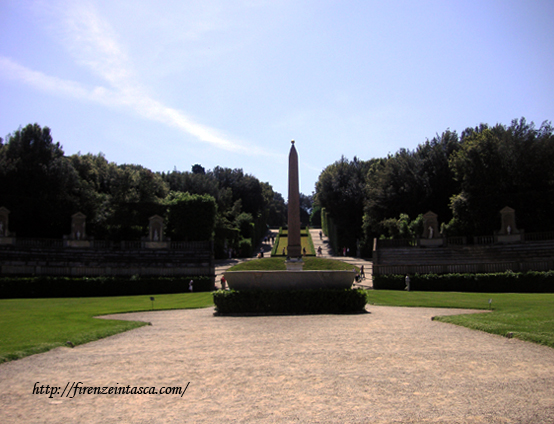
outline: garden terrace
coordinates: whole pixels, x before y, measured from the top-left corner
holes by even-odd
[[[0,245],[0,275],[100,276],[107,275],[119,276],[148,275],[153,276],[214,275],[213,251],[211,242],[171,242],[166,249],[156,249],[146,248],[142,242],[122,242],[92,241],[90,247],[72,247],[64,246],[63,240],[27,239],[17,239],[15,244]]]
[[[508,270],[524,272],[530,270],[543,271],[554,269],[554,240],[530,241],[510,244],[458,245],[452,245],[436,247],[410,247],[410,240],[397,240],[397,245],[404,245],[404,247],[386,247],[377,240],[373,253],[373,275],[402,274],[425,274],[432,273],[436,274],[455,273],[481,273],[502,272]]]

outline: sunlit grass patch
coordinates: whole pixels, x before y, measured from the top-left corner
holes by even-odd
[[[515,337],[520,339],[554,347],[554,294],[491,293],[432,292],[410,292],[378,290],[367,292],[368,303],[378,305],[449,308],[478,309],[491,309],[491,313],[483,314],[470,314],[436,317],[437,320],[454,324],[499,335]]]
[[[117,313],[142,311],[172,309],[183,309],[213,306],[212,293],[203,293],[154,295],[154,301],[150,301],[150,296],[133,296],[86,298],[17,299],[0,299],[0,362],[21,358],[29,355],[46,351],[56,347],[64,346],[68,340],[75,345],[82,344],[148,324],[143,322],[97,319],[93,318],[96,316]]]

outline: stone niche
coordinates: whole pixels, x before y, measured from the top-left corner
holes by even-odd
[[[519,230],[516,226],[515,210],[507,206],[500,211],[501,217],[501,229],[496,234],[496,241],[499,243],[511,243],[518,242],[522,241],[523,237],[523,230]]]
[[[9,217],[10,211],[4,207],[0,207],[0,244],[14,244],[15,234],[10,233],[9,228]]]
[[[419,240],[419,246],[442,246],[444,241],[442,236],[439,232],[438,217],[434,212],[430,211],[423,215],[424,227],[422,236]]]
[[[70,235],[65,239],[65,245],[69,247],[90,247],[92,243],[88,239],[86,233],[86,215],[80,212],[78,212],[72,215],[71,231]]]
[[[168,238],[164,237],[164,220],[160,215],[155,215],[149,218],[149,234],[147,238],[143,243],[145,248],[154,249],[162,249],[169,248],[170,242]]]

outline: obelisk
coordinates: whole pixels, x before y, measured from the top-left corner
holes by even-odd
[[[288,240],[287,255],[289,260],[296,261],[302,257],[300,226],[300,206],[299,183],[298,158],[294,143],[294,139],[290,142],[292,143],[289,156],[289,178],[288,201]]]

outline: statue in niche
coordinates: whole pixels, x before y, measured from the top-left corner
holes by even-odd
[[[428,211],[427,213],[423,215],[424,223],[424,229],[422,237],[426,239],[432,239],[437,237],[438,231],[438,225],[437,214],[433,213],[432,211]]]
[[[500,211],[501,217],[501,228],[498,234],[502,235],[506,235],[519,234],[520,232],[516,225],[515,210],[507,206]]]
[[[86,239],[86,216],[80,212],[76,212],[72,217],[72,222],[71,227],[72,229],[70,238],[74,240],[81,240]]]
[[[0,207],[0,237],[9,237],[10,233],[8,229],[8,223],[9,215],[10,211],[6,208],[4,207]]]
[[[508,243],[519,242],[523,240],[524,230],[517,227],[516,222],[515,210],[507,206],[500,211],[501,219],[501,227],[499,231],[495,233],[495,241],[501,243]]]

